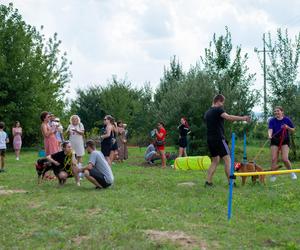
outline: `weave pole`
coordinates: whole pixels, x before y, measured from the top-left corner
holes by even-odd
[[[231,144],[231,162],[230,171],[229,188],[228,205],[228,222],[231,218],[232,202],[233,191],[233,187],[234,179],[233,181],[234,171],[234,160],[235,142],[235,133],[232,133]]]
[[[246,132],[244,129],[244,133],[243,136],[244,136],[243,140],[244,138],[243,143],[243,163],[247,163],[247,157],[246,142]]]
[[[238,173],[234,173],[234,176],[250,176],[267,175],[279,175],[293,173],[300,173],[300,169],[292,169],[290,170],[286,170],[274,171],[270,171],[254,172],[250,172]]]

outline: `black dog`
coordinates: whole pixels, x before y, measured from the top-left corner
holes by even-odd
[[[42,159],[38,159],[35,165],[36,170],[38,177],[38,184],[42,183],[41,182],[44,178],[47,171],[52,170],[53,170],[53,166],[51,162],[46,158],[40,158]]]

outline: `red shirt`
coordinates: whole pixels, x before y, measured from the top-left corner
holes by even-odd
[[[157,136],[157,140],[159,140],[164,141],[166,136],[166,131],[163,127],[157,131],[159,132],[157,133],[162,134],[162,136],[158,135]]]

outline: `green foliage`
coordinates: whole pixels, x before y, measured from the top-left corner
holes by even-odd
[[[36,143],[40,135],[39,125],[40,123],[39,115],[42,110],[50,110],[58,115],[62,114],[64,105],[63,100],[63,89],[71,76],[69,69],[69,64],[66,58],[66,54],[61,55],[59,48],[61,41],[59,41],[56,34],[48,40],[34,27],[25,23],[18,11],[11,3],[10,6],[0,5],[0,95],[1,99],[0,114],[0,120],[3,120],[9,127],[13,124],[15,120],[19,120],[24,129],[24,143],[29,144]]]
[[[204,121],[204,114],[205,112],[211,104],[211,97],[213,94],[213,89],[205,73],[203,73],[197,66],[191,68],[189,72],[179,81],[176,84],[176,88],[175,86],[164,93],[164,97],[162,101],[155,104],[159,106],[156,116],[165,122],[168,133],[168,141],[173,144],[178,142],[178,131],[177,126],[179,125],[181,117],[187,117],[188,121],[190,124],[192,133],[190,137],[189,154],[196,155],[206,153],[206,127]],[[173,69],[170,66],[170,71]]]
[[[75,113],[79,115],[83,123],[88,130],[93,128],[102,126],[102,119],[106,114],[110,114],[118,120],[121,120],[128,125],[128,127],[131,137],[142,136],[147,136],[152,124],[151,110],[152,106],[151,97],[152,99],[152,93],[148,83],[143,88],[139,89],[133,88],[130,83],[125,80],[119,80],[114,76],[106,87],[94,86],[84,90],[77,90],[77,96],[71,105],[71,113]]]
[[[270,62],[267,66],[267,80],[270,86],[269,106],[271,106],[271,110],[275,106],[283,106],[287,114],[300,123],[300,108],[299,103],[300,97],[299,84],[297,81],[300,51],[300,33],[297,34],[294,41],[289,37],[287,29],[283,30],[278,28],[277,33],[276,40],[272,40],[271,33],[268,33],[268,38],[265,44],[267,49]]]
[[[209,80],[213,86],[215,94],[220,93],[226,97],[225,108],[228,113],[240,115],[247,115],[251,114],[253,106],[258,104],[259,96],[258,91],[251,88],[255,78],[255,74],[251,74],[247,65],[248,58],[247,54],[242,55],[242,51],[241,46],[237,46],[235,52],[233,52],[233,47],[231,39],[231,34],[226,26],[226,34],[218,37],[214,34],[212,42],[210,42],[209,47],[205,49],[205,56],[200,58],[203,65],[203,71],[209,76]],[[231,129],[232,124],[227,123],[227,135]]]

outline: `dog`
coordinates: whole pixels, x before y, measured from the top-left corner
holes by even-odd
[[[253,162],[249,162],[245,163],[240,163],[236,164],[236,171],[240,173],[251,172],[262,172],[264,171],[262,167]],[[255,185],[258,178],[260,182],[260,183],[265,184],[265,177],[264,175],[260,175],[258,176],[251,176],[253,185],[254,183]],[[248,176],[241,176],[242,180],[242,185],[244,186],[246,182],[246,180]]]
[[[236,163],[235,166],[235,171],[240,172],[238,173],[252,172],[256,172],[273,171],[282,168],[282,166],[278,166],[274,169],[271,169],[265,170],[260,166],[253,162],[248,162],[246,163]],[[265,175],[257,175],[255,176],[251,176],[253,185],[254,183],[255,185],[258,178],[260,182],[260,183],[265,184]],[[246,181],[246,180],[248,176],[241,176],[242,180],[242,185],[245,185]]]
[[[39,158],[35,164],[35,166],[38,178],[38,184],[40,184],[43,179],[47,178],[46,174],[49,170],[53,170],[53,167],[51,162],[46,158],[41,158],[40,160]]]

